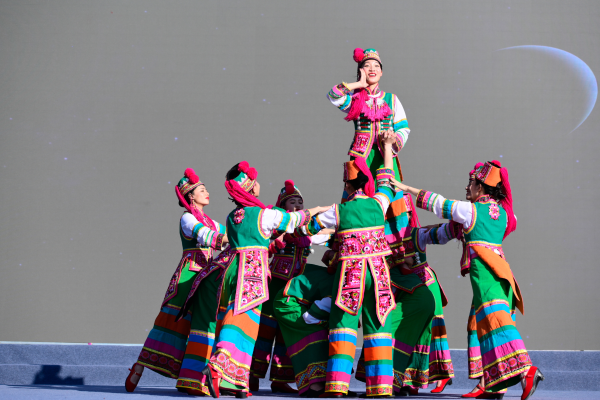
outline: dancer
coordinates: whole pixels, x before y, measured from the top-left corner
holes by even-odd
[[[393,378],[394,393],[403,394],[401,390],[403,385],[404,373],[408,365],[418,340],[426,329],[430,326],[433,318],[436,304],[435,299],[431,292],[415,273],[408,271],[403,274],[400,270],[408,270],[409,266],[404,265],[390,269],[390,277],[396,303],[396,307],[392,312],[385,324],[391,323],[391,329],[393,337]],[[364,353],[364,347],[358,362],[355,378],[365,383],[366,371]]]
[[[221,285],[224,273],[233,260],[235,254],[228,245],[213,261],[208,268],[203,269],[195,278],[187,298],[177,317],[178,319],[187,314],[191,309],[191,321],[189,337],[179,376],[176,387],[181,390],[185,390],[189,395],[209,396],[210,392],[206,383],[206,377],[202,373],[211,356],[214,343],[216,327],[216,316],[218,305],[218,289]]]
[[[516,229],[517,223],[512,208],[512,195],[507,171],[497,160],[476,166],[466,189],[467,202],[448,200],[438,194],[418,189],[396,182],[399,188],[417,196],[417,207],[432,211],[440,218],[450,219],[463,225],[465,249],[461,262],[462,274],[470,273],[471,284],[473,291],[473,305],[476,321],[477,338],[480,343],[485,391],[480,398],[503,398],[502,390],[521,382],[523,389],[522,400],[528,400],[536,389],[538,384],[544,377],[537,367],[533,366],[511,314],[511,310],[514,304],[523,314],[523,299],[519,288],[502,251],[502,241]]]
[[[211,262],[213,249],[221,250],[223,245],[228,242],[224,226],[214,221],[204,213],[204,209],[209,203],[209,194],[205,186],[199,179],[192,168],[188,168],[175,188],[180,206],[186,209],[180,220],[180,234],[183,250],[183,255],[166,292],[161,309],[145,342],[137,362],[132,367],[125,383],[126,390],[130,392],[134,391],[145,367],[170,378],[177,379],[186,348],[186,342],[190,331],[191,313],[187,313],[183,319],[176,321],[176,317],[184,304],[196,275],[207,269]]]
[[[333,87],[327,95],[331,103],[347,114],[345,120],[354,122],[354,138],[349,151],[350,159],[359,158],[364,160],[374,176],[379,168],[383,168],[383,146],[380,133],[391,129],[395,135],[392,151],[396,162],[389,167],[397,181],[402,181],[402,174],[398,154],[405,144],[410,132],[403,107],[396,95],[380,91],[379,82],[383,74],[382,62],[378,52],[372,48],[364,50],[357,48],[354,52],[354,61],[358,63],[357,72],[357,82],[351,83],[342,83]],[[387,211],[385,226],[385,234],[393,255],[387,259],[391,267],[402,264],[404,257],[404,250],[402,240],[408,225],[406,214],[406,207],[401,192],[396,192]],[[342,202],[346,201],[348,194],[345,190]]]
[[[344,178],[346,190],[349,194],[347,201],[314,218],[308,228],[313,234],[324,228],[336,228],[336,239],[339,250],[333,290],[334,303],[331,310],[329,340],[329,357],[324,395],[328,397],[340,397],[347,395],[355,351],[358,325],[361,314],[364,334],[365,359],[367,366],[366,376],[367,396],[390,396],[393,392],[392,345],[391,324],[385,324],[388,314],[396,307],[391,289],[388,267],[384,257],[391,254],[384,232],[384,217],[394,193],[389,183],[393,158],[392,145],[396,139],[392,130],[382,132],[382,145],[384,149],[384,168],[377,172],[379,189],[375,194],[373,178],[363,159],[359,158],[344,164]]]
[[[301,397],[317,397],[323,393],[327,367],[328,355],[329,314],[331,307],[331,296],[334,278],[325,268],[311,264],[307,264],[300,275],[290,280],[275,296],[273,308],[292,363],[296,382]]]
[[[310,244],[323,244],[329,239],[330,235],[322,234],[311,237],[296,237],[295,235],[285,234],[282,240],[276,240],[271,244],[276,244],[273,258],[270,264],[271,279],[268,285],[270,296],[262,305],[258,335],[252,359],[250,382],[250,391],[256,391],[259,387],[259,379],[265,378],[266,373],[271,363],[270,379],[272,392],[297,393],[299,391],[292,388],[287,384],[295,381],[292,362],[286,353],[286,347],[276,318],[273,311],[273,303],[275,295],[284,288],[290,279],[301,274],[306,264],[310,251]],[[304,200],[301,193],[292,180],[287,180],[277,199],[276,206],[287,212],[296,212],[304,209]],[[272,346],[275,339],[275,347]]]
[[[429,383],[436,381],[439,383],[431,393],[439,393],[444,390],[445,386],[452,383],[454,372],[447,340],[443,311],[448,302],[434,270],[427,264],[426,245],[437,244],[442,245],[460,236],[462,232],[459,224],[453,221],[435,226],[421,228],[416,211],[414,208],[411,195],[407,192],[404,196],[408,208],[409,220],[412,227],[410,240],[406,245],[406,266],[412,274],[416,274],[432,293],[435,299],[435,314],[431,323],[423,332],[417,343],[415,350],[412,354],[408,365],[404,373],[402,391],[414,395],[418,394],[418,389],[427,387]]]
[[[214,397],[219,397],[219,386],[235,391],[238,398],[247,398],[251,360],[257,336],[262,305],[269,297],[267,282],[269,274],[267,256],[269,239],[274,231],[293,232],[295,228],[308,222],[313,215],[329,209],[331,207],[318,207],[297,212],[284,213],[265,207],[257,198],[260,192],[260,184],[256,181],[257,172],[244,161],[236,165],[227,172],[225,185],[228,192],[237,207],[227,218],[227,230],[231,247],[235,254],[234,258],[225,273],[219,295],[219,305],[214,350],[209,362],[203,373],[206,377],[210,394]]]

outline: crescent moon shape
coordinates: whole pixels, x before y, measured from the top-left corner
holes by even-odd
[[[596,78],[590,67],[582,60],[576,56],[566,51],[556,48],[546,46],[532,45],[523,45],[519,46],[508,47],[496,51],[500,51],[516,49],[527,49],[542,52],[565,62],[572,67],[588,89],[587,96],[587,109],[586,109],[583,117],[579,123],[570,133],[576,130],[588,117],[591,113],[596,103],[598,92],[598,86]]]

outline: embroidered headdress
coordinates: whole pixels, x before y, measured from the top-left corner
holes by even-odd
[[[353,55],[354,61],[360,64],[361,62],[366,61],[370,59],[374,59],[377,60],[381,65],[381,60],[379,54],[376,49],[372,48],[369,48],[364,50],[360,48],[356,48]]]
[[[267,208],[258,198],[249,193],[253,189],[256,184],[257,173],[256,169],[250,167],[247,161],[243,161],[238,164],[239,175],[233,179],[225,181],[225,186],[228,193],[235,201],[245,207],[256,207]]]
[[[284,202],[288,199],[292,197],[298,197],[303,198],[301,193],[297,187],[292,180],[286,180],[284,188],[282,188],[275,205],[277,207],[281,207]]]
[[[415,227],[417,228],[421,226],[418,217],[416,209],[413,203],[412,197],[410,193],[404,193],[403,196],[406,206],[407,213],[408,212],[412,212],[410,223],[409,223],[411,227]]]
[[[175,187],[176,194],[180,202],[186,210],[196,217],[197,220],[207,224],[210,229],[216,229],[213,222],[210,218],[206,218],[204,213],[196,208],[193,204],[189,204],[186,199],[185,196],[199,186],[204,185],[199,179],[195,172],[192,168],[187,168],[184,173],[184,176]]]
[[[376,95],[380,93],[379,89],[377,86],[372,93],[370,88],[355,90],[352,96],[352,101],[350,109],[344,120],[351,121],[359,119],[361,114],[372,122],[381,121],[393,113],[382,97],[369,98],[369,94]],[[354,61],[359,64],[365,61],[372,59],[378,61],[382,67],[381,59],[378,52],[372,48],[364,50],[356,47],[353,54]]]
[[[475,170],[471,174],[472,177],[485,184],[492,187],[497,187],[498,183],[501,184],[500,188],[505,197],[499,201],[507,214],[508,222],[504,237],[505,238],[516,229],[517,221],[513,211],[513,206],[512,193],[509,181],[509,176],[506,168],[502,168],[500,162],[494,159],[493,161],[484,163],[485,164],[479,163],[475,166]]]
[[[370,170],[367,166],[365,160],[362,158],[358,158],[344,163],[344,182],[358,178],[358,171],[363,172],[368,179],[364,189],[366,195],[372,198],[375,194],[375,191],[373,177]]]

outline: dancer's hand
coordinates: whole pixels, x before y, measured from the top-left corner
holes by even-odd
[[[390,180],[391,184],[400,190],[405,191],[407,191],[408,186],[398,181],[394,178],[390,178]]]
[[[335,229],[331,228],[325,228],[325,229],[320,230],[318,234],[327,235],[331,235],[335,233],[336,232]]]
[[[368,86],[367,79],[366,81],[367,76],[367,73],[365,68],[361,68],[360,71],[360,77],[358,81],[357,82],[359,88],[367,88]]]
[[[382,143],[385,145],[393,145],[396,141],[396,135],[393,129],[391,127],[386,130],[381,132],[380,135],[382,139]]]
[[[226,234],[223,238],[222,242],[223,246],[223,248],[225,244],[229,243],[229,240]]]

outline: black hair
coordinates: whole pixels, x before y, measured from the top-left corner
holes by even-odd
[[[369,180],[367,176],[361,171],[359,171],[356,178],[351,180],[348,180],[347,183],[349,183],[355,190],[364,189]]]
[[[371,58],[364,60],[359,63],[357,69],[357,81],[360,81],[360,78],[361,70],[364,66],[366,62],[370,60],[374,60],[378,62],[380,66],[381,70],[383,70],[383,66],[381,62],[378,60]]]
[[[199,185],[192,190],[185,194],[187,195],[183,196],[187,203],[189,204],[191,203],[191,199],[190,197],[193,192],[199,187],[205,185]],[[179,205],[180,207],[185,208],[184,204],[180,201],[179,200]]]
[[[503,192],[503,186],[501,181],[494,187],[491,186],[484,183],[478,179],[476,179],[477,183],[483,187],[484,193],[488,195],[495,200],[499,202],[499,201],[503,200],[506,196]],[[498,168],[502,168],[501,167],[492,162],[488,162],[492,165]]]
[[[232,167],[226,174],[226,180],[232,180],[238,177],[241,173],[239,169],[239,163],[238,163]],[[242,208],[244,206],[230,197],[229,198],[229,199],[230,200],[235,203],[238,208]]]

